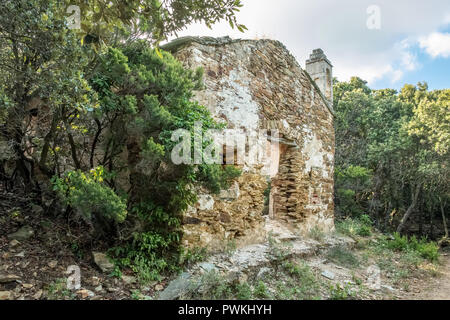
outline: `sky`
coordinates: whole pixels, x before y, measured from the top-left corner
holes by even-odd
[[[302,67],[314,48],[322,48],[334,67],[333,74],[341,81],[347,81],[352,76],[358,76],[367,81],[373,89],[389,88],[400,89],[406,83],[415,84],[420,81],[426,81],[431,89],[450,88],[450,0],[279,0],[241,0],[244,6],[238,14],[238,22],[245,25],[249,29],[244,33],[232,29],[226,21],[215,24],[211,30],[201,24],[192,24],[177,36],[210,36],[219,37],[227,35],[236,39],[272,39],[281,41],[297,59]]]

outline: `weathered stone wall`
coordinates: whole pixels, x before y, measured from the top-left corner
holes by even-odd
[[[259,166],[244,164],[243,173],[231,190],[225,191],[219,196],[201,195],[199,203],[186,214],[184,243],[188,246],[222,247],[224,241],[236,241],[238,245],[261,241],[266,235],[264,213],[268,213],[270,218],[283,222],[287,227],[305,233],[315,226],[327,232],[334,228],[333,215],[333,181],[334,147],[333,110],[316,84],[280,42],[268,40],[241,40],[202,38],[189,38],[176,41],[162,48],[170,51],[189,68],[204,67],[205,89],[197,94],[196,99],[211,111],[216,119],[227,122],[229,128],[249,130],[266,129],[278,129],[280,133],[278,150],[271,155],[278,166],[268,174],[264,173]],[[269,182],[271,182],[270,198],[268,211],[264,209],[264,193]]]

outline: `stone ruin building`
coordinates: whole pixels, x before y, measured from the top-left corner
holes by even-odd
[[[263,129],[277,129],[279,133],[277,140],[270,148],[270,169],[267,173],[258,165],[244,165],[242,174],[229,190],[223,190],[218,196],[199,191],[199,202],[185,213],[183,225],[184,232],[183,245],[190,247],[207,247],[211,249],[223,248],[225,243],[232,242],[239,246],[265,241],[275,225],[294,234],[306,234],[314,228],[327,232],[334,230],[333,178],[335,145],[333,117],[332,65],[321,49],[314,50],[306,64],[306,70],[302,69],[296,60],[280,42],[269,40],[233,40],[229,38],[188,37],[174,40],[161,48],[173,53],[187,68],[203,67],[205,89],[197,94],[196,99],[210,110],[217,120],[227,122],[228,127],[248,130]]]

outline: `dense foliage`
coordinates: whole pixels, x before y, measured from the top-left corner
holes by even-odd
[[[202,21],[209,25],[223,18],[238,26],[234,14],[241,5],[239,1],[114,1],[74,1],[84,12],[81,30],[72,30],[64,18],[68,1],[7,0],[0,3],[0,78],[1,126],[0,147],[2,151],[0,170],[1,179],[7,188],[24,187],[27,192],[34,194],[36,202],[59,214],[58,207],[50,205],[58,200],[66,207],[63,211],[72,219],[80,219],[90,226],[92,236],[114,245],[112,252],[120,266],[127,266],[140,273],[145,280],[153,279],[161,272],[174,268],[179,259],[181,213],[196,201],[195,187],[203,185],[215,192],[227,187],[230,180],[241,174],[237,168],[214,165],[174,165],[170,158],[172,149],[178,141],[171,141],[172,133],[178,129],[193,131],[195,122],[201,122],[203,131],[224,127],[214,121],[206,108],[193,101],[193,91],[202,88],[202,70],[187,70],[168,53],[157,50],[153,45],[193,21]],[[134,39],[137,33],[147,36],[148,41]]]
[[[448,181],[450,181],[449,161],[450,154],[448,149],[450,129],[450,89],[429,91],[426,84],[420,82],[417,86],[405,85],[399,93],[392,89],[372,90],[360,78],[353,78],[348,82],[335,82],[336,138],[336,198],[337,210],[340,215],[359,215],[367,213],[377,220],[378,226],[386,230],[395,229],[399,232],[404,231],[407,224],[413,217],[419,229],[414,231],[433,236],[433,224],[438,218],[445,222],[445,214],[448,210],[450,193]],[[427,223],[428,229],[424,230]]]

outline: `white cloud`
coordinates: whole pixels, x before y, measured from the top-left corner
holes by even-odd
[[[413,53],[411,51],[411,47],[413,46],[414,42],[409,39],[405,39],[398,44],[393,47],[398,51],[399,61],[401,67],[407,71],[412,71],[416,70],[419,66],[418,59],[417,61],[417,56]]]
[[[405,73],[416,70],[421,66],[413,49],[417,46],[420,35],[426,35],[438,31],[446,21],[450,22],[450,0],[414,1],[413,6],[410,0],[343,0],[339,1],[333,0],[300,1],[284,0],[242,0],[244,6],[238,16],[239,22],[245,24],[250,30],[244,34],[230,28],[227,22],[221,22],[213,26],[212,30],[197,24],[180,33],[179,36],[196,35],[218,37],[228,35],[234,38],[271,38],[281,41],[299,61],[302,66],[313,49],[322,48],[334,66],[334,74],[340,80],[347,80],[352,76],[358,76],[372,83],[382,79],[399,81]],[[365,9],[376,3],[381,8],[381,30],[368,30],[367,25],[368,14]]]
[[[432,58],[442,57],[446,58],[450,57],[450,33],[433,32],[427,36],[419,38],[419,43],[420,47],[426,51]]]
[[[450,13],[447,13],[444,19],[444,24],[450,24]]]

